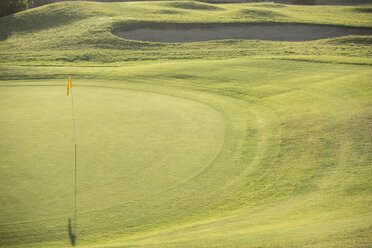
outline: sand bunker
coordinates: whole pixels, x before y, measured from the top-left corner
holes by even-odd
[[[132,40],[156,42],[165,42],[169,43],[176,42],[191,42],[230,39],[270,40],[273,41],[306,41],[350,35],[372,35],[372,28],[360,28],[336,26],[324,25],[298,24],[256,24],[234,25],[228,25],[222,24],[220,25],[202,25],[190,27],[182,25],[171,25],[159,27],[150,27],[152,28],[143,27],[132,30],[116,30],[112,33],[118,37]]]

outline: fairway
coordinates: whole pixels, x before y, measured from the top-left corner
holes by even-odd
[[[343,30],[368,30],[372,28],[371,8],[367,6],[302,6],[268,3],[240,4],[210,4],[193,1],[125,2],[102,3],[82,1],[50,4],[0,18],[0,248],[71,248],[68,229],[68,218],[77,224],[77,247],[114,248],[251,248],[295,247],[316,248],[370,247],[372,230],[372,135],[371,130],[372,96],[372,35],[351,33],[345,36],[297,42],[233,39],[190,42],[151,42],[131,40],[113,35],[117,30],[154,30],[181,26],[192,32],[207,27],[265,26],[274,29],[278,27],[331,26]],[[74,219],[74,137],[71,96],[66,96],[67,77],[71,74],[77,136],[77,223]]]

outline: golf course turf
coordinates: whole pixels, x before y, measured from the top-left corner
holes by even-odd
[[[372,36],[348,36],[304,42],[287,42],[248,40],[225,40],[185,43],[140,42],[116,37],[111,33],[120,29],[134,30],[145,27],[180,25],[191,27],[214,23],[226,25],[237,23],[299,23],[367,28],[372,28],[370,7],[310,6],[295,6],[275,4],[211,4],[183,1],[118,3],[64,2],[48,5],[0,18],[0,238],[0,247],[70,247],[67,224],[74,213],[74,154],[71,100],[66,94],[67,75],[72,75],[78,143],[78,186],[77,247],[369,247],[372,241],[371,111]]]

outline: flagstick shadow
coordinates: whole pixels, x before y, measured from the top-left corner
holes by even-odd
[[[72,227],[71,220],[69,217],[68,222],[68,233],[70,240],[71,245],[74,246],[76,245],[76,236],[72,231]]]

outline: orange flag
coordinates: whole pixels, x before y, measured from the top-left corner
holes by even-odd
[[[69,89],[72,88],[71,77],[70,75],[69,78],[68,83],[66,91],[67,93],[67,97],[69,94]]]

